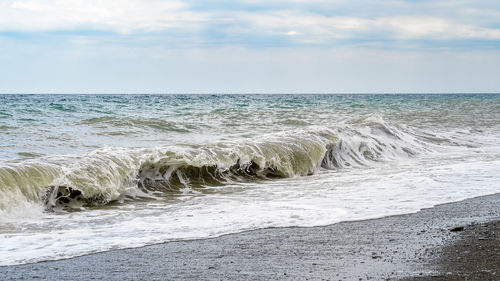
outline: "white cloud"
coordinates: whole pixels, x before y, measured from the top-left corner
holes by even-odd
[[[40,31],[69,30],[79,28],[91,27],[97,29],[116,31],[125,33],[137,30],[151,31],[162,30],[173,27],[192,28],[207,18],[204,14],[189,11],[187,5],[179,1],[168,1],[152,0],[148,1],[132,0],[18,0],[0,4],[0,30],[29,31]]]
[[[500,39],[500,29],[487,28],[458,23],[444,18],[424,16],[405,16],[383,17],[372,19],[356,17],[328,17],[317,15],[304,15],[293,11],[285,12],[280,11],[272,14],[262,15],[257,15],[250,13],[242,13],[237,16],[251,24],[248,32],[262,32],[271,34],[274,32],[278,33],[293,30],[295,35],[300,34],[304,36],[304,40],[320,42],[330,39],[366,38],[375,40],[384,38],[403,39],[430,39],[434,40],[451,39],[483,39],[496,40]]]
[[[292,2],[317,7],[332,4],[353,8],[353,4],[345,0],[328,1],[324,0],[307,1],[303,0],[277,0],[272,8],[250,9],[216,10],[195,9],[182,0],[165,1],[161,0],[18,0],[0,2],[0,31],[10,31],[27,32],[91,29],[124,33],[143,33],[159,31],[170,31],[188,41],[195,42],[223,40],[225,36],[229,38],[239,38],[237,44],[243,44],[255,37],[269,38],[285,36],[294,42],[321,44],[327,44],[333,40],[363,39],[373,42],[394,39],[405,40],[409,39],[450,40],[479,39],[500,40],[500,29],[490,27],[498,25],[485,23],[473,17],[465,19],[448,15],[435,16],[419,14],[406,15],[397,9],[403,5],[408,9],[408,5],[419,5],[413,3],[398,1],[382,1],[384,10],[392,2],[391,10],[385,15],[371,16],[323,14],[312,10],[304,11],[300,9],[289,10]],[[458,9],[453,1],[454,8],[446,7],[467,14],[479,13],[478,10]],[[264,5],[269,1],[257,0],[240,0],[246,3]],[[452,2],[438,2],[433,5],[451,5]],[[210,38],[213,33],[224,36]],[[207,31],[203,36],[199,30]],[[493,9],[493,13],[499,13]]]
[[[389,29],[395,32],[397,37],[402,38],[414,38],[418,39],[422,38],[439,39],[494,39],[492,40],[500,39],[500,29],[495,29],[479,27],[456,23],[452,21],[440,18],[423,16],[425,17],[404,17],[380,18],[372,22],[377,26]]]

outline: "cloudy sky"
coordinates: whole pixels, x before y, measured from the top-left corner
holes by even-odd
[[[232,0],[213,1],[189,0],[170,1],[150,0],[0,0],[0,92],[55,93],[206,93],[354,93],[451,92],[500,92],[500,0],[420,0]]]

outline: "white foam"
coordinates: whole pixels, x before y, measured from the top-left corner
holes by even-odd
[[[445,146],[439,151],[421,155],[417,158],[399,158],[395,160],[378,162],[368,167],[360,168],[344,168],[340,170],[322,170],[313,176],[297,177],[267,181],[235,183],[223,186],[206,187],[215,191],[202,194],[186,193],[176,197],[145,201],[138,201],[79,212],[56,214],[47,213],[35,219],[24,219],[22,226],[9,224],[0,236],[0,265],[6,265],[69,257],[117,248],[134,247],[171,240],[213,237],[224,234],[265,227],[310,226],[326,225],[341,221],[365,219],[412,212],[441,203],[456,201],[467,198],[499,192],[500,151],[499,146],[491,145],[474,148]]]

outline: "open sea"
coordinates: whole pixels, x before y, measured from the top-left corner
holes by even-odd
[[[135,247],[175,240],[206,238],[260,228],[296,226],[317,226],[414,212],[441,203],[500,192],[500,94],[474,95],[450,94],[440,95],[78,95],[0,95],[0,265],[11,265],[65,258],[114,249]]]

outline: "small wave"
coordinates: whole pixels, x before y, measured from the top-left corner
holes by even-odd
[[[17,155],[27,158],[30,158],[41,157],[45,155],[43,154],[33,152],[18,152]]]
[[[9,113],[2,110],[0,110],[0,118],[8,118],[13,116],[13,115]]]
[[[124,117],[104,116],[102,117],[97,117],[84,120],[79,123],[79,124],[96,126],[97,127],[105,128],[109,126],[114,127],[121,127],[132,128],[136,127],[153,129],[163,131],[170,131],[184,133],[191,132],[187,127],[176,124],[176,123],[157,118],[136,118]]]
[[[67,112],[76,112],[78,108],[73,105],[68,105],[57,103],[51,103],[49,104],[50,108],[60,111]]]
[[[292,126],[309,126],[312,125],[308,122],[303,120],[295,119],[286,119],[278,123],[281,125]]]
[[[11,203],[23,201],[37,203],[48,209],[64,207],[76,207],[106,204],[124,197],[159,192],[172,192],[187,188],[195,190],[208,185],[219,185],[234,181],[242,181],[305,176],[316,173],[320,169],[342,169],[368,166],[380,160],[389,160],[404,157],[411,157],[423,151],[428,151],[427,143],[411,132],[387,124],[382,120],[366,120],[361,126],[311,127],[306,129],[261,136],[256,140],[246,140],[231,142],[224,142],[208,145],[163,147],[150,149],[103,148],[85,155],[58,157],[43,157],[14,164],[7,163],[0,167],[0,210],[15,209]]]
[[[0,127],[0,131],[8,131],[13,129],[17,129],[18,127],[13,126],[1,125]]]

